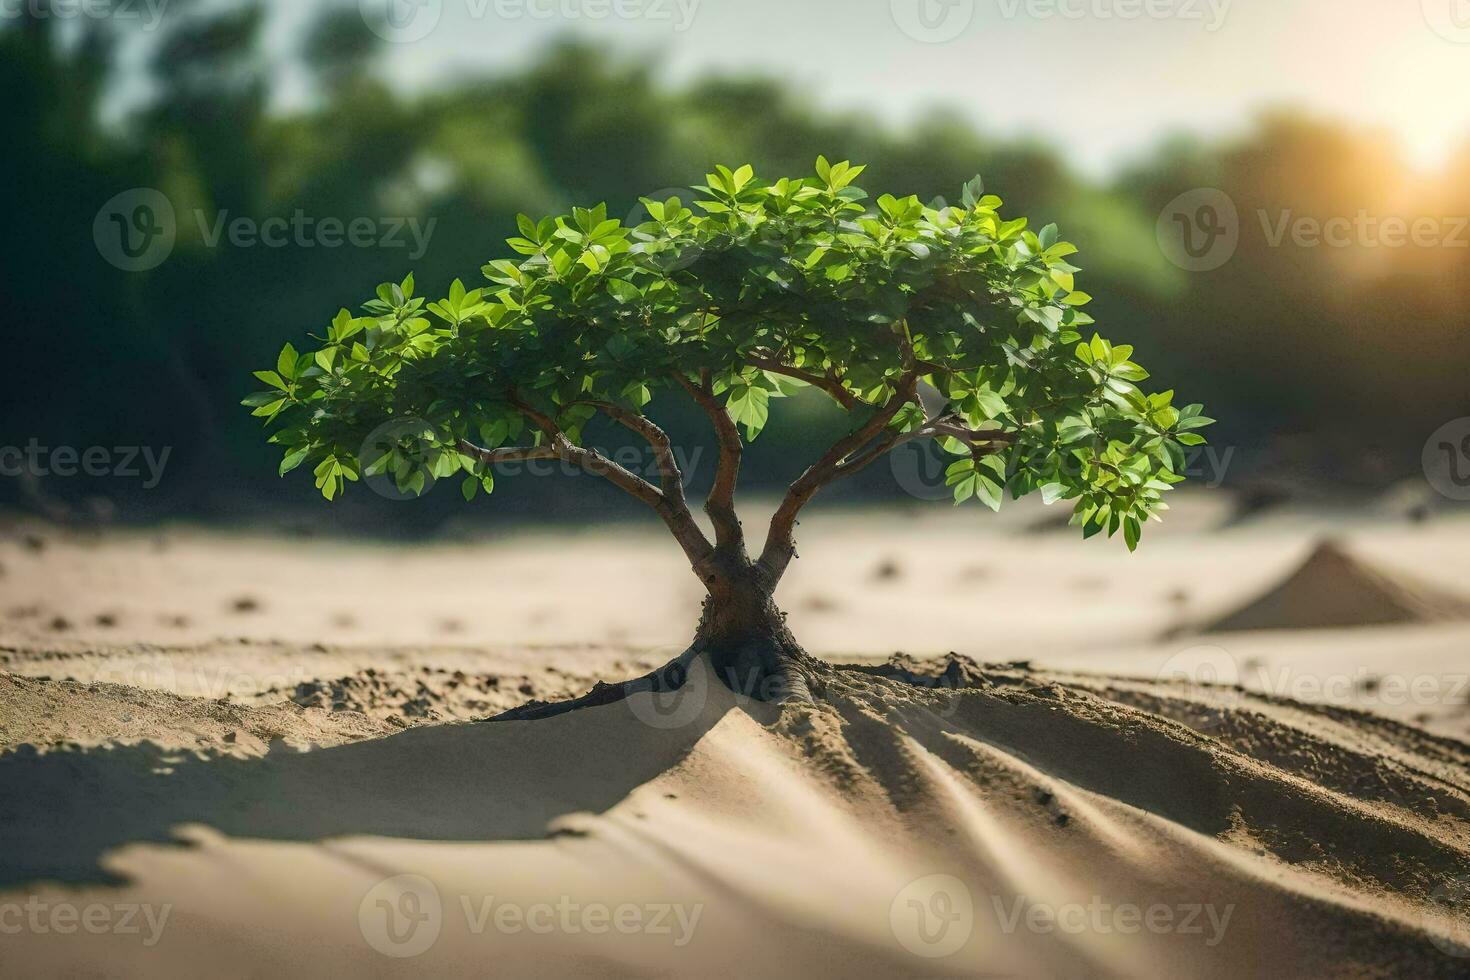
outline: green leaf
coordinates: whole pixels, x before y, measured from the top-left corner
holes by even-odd
[[[964,208],[974,210],[984,194],[984,183],[982,177],[978,174],[963,185],[961,196]]]
[[[413,274],[380,285],[355,318],[343,307],[304,354],[288,343],[243,404],[269,427],[284,472],[311,459],[322,495],[334,500],[362,472],[388,475],[407,492],[426,493],[435,478],[454,477],[467,497],[494,488],[490,468],[450,447],[463,436],[495,447],[548,440],[539,425],[523,440],[525,411],[544,413],[576,445],[593,413],[586,400],[610,401],[637,410],[678,387],[670,379],[712,370],[713,391],[745,439],[755,439],[769,423],[773,399],[797,392],[801,383],[750,363],[751,358],[776,358],[856,397],[851,433],[892,397],[909,357],[923,362],[919,374],[948,401],[927,405],[911,398],[889,421],[886,435],[916,431],[935,412],[950,426],[1003,431],[1017,451],[975,455],[969,440],[944,431],[939,444],[953,455],[945,477],[956,498],[998,508],[1003,498],[1039,492],[1044,502],[1077,501],[1071,517],[1088,536],[1121,530],[1132,545],[1135,529],[1164,510],[1161,495],[1184,478],[1186,453],[1211,421],[1197,405],[1176,408],[1172,392],[1143,394],[1146,356],[1094,334],[1087,294],[1075,289],[1082,272],[1066,259],[1077,252],[1050,223],[1034,231],[975,178],[962,188],[964,207],[925,207],[918,197],[888,187],[871,196],[855,183],[864,167],[820,157],[813,177],[764,179],[749,165],[714,167],[688,206],[677,196],[643,202],[651,219],[627,229],[600,204],[538,219],[517,214],[501,256],[483,266],[489,285],[472,291],[453,278],[441,298],[417,297]],[[409,433],[392,444],[352,450],[385,421],[422,418],[428,435]]]
[[[282,391],[287,391],[288,385],[276,371],[254,371],[253,376],[267,384]],[[294,367],[294,358],[292,363]]]
[[[1130,552],[1136,551],[1141,537],[1141,525],[1137,518],[1129,515],[1123,522],[1125,541]]]
[[[607,283],[608,290],[619,303],[628,303],[640,298],[642,294],[636,286],[629,282],[618,278],[608,278]]]
[[[766,388],[742,385],[732,388],[726,404],[727,410],[735,421],[746,426],[748,439],[754,441],[765,426],[769,416],[769,403],[770,393]]]
[[[278,471],[280,476],[284,476],[296,468],[306,459],[309,454],[309,447],[301,447],[300,449],[286,455],[281,463]]]
[[[284,346],[279,354],[276,369],[280,376],[289,380],[294,380],[297,376],[296,369],[299,356],[293,345],[288,342]]]

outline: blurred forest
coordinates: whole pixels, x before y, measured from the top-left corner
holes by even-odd
[[[421,291],[439,297],[457,275],[473,286],[484,261],[504,256],[515,218],[606,200],[612,215],[632,212],[639,196],[697,182],[712,163],[753,163],[761,174],[807,174],[817,154],[869,163],[861,183],[870,190],[952,197],[974,173],[1035,227],[1054,220],[1082,250],[1078,262],[1103,334],[1138,346],[1140,360],[1220,421],[1210,440],[1237,451],[1228,478],[1242,485],[1283,474],[1346,491],[1371,492],[1417,470],[1425,437],[1445,421],[1469,413],[1470,230],[1456,247],[1273,247],[1258,216],[1470,216],[1470,151],[1432,179],[1412,173],[1386,137],[1283,111],[1266,112],[1247,136],[1224,142],[1171,139],[1104,184],[1080,177],[1057,148],[993,138],[942,107],[900,128],[818,110],[775,80],[713,78],[672,88],[640,56],[569,41],[546,49],[529,70],[472,77],[412,98],[386,85],[377,69],[377,41],[353,6],[323,11],[299,47],[314,90],[309,110],[272,111],[276,70],[262,54],[262,6],[175,1],[162,27],[141,43],[122,23],[23,16],[0,25],[0,91],[4,92],[3,307],[9,350],[0,445],[172,446],[166,479],[152,491],[125,480],[0,479],[0,502],[62,514],[111,514],[128,522],[183,517],[236,522],[300,513],[348,527],[426,527],[467,509],[451,487],[413,508],[360,492],[329,509],[301,472],[279,481],[275,454],[239,401],[285,340],[323,330],[335,311],[369,299],[376,284],[414,270]],[[194,215],[416,218],[436,221],[426,254],[412,262],[409,248],[235,247],[202,234]],[[1240,207],[1240,250],[1218,270],[1190,273],[1168,261],[1155,236],[1161,209],[1180,194],[1202,186],[1223,189]],[[92,235],[99,206],[139,186],[163,191],[177,212],[177,243],[166,261],[148,272],[124,272],[102,257]],[[815,397],[778,414],[748,458],[747,484],[770,487],[793,477],[842,422]],[[504,481],[495,498],[503,514],[547,516],[620,511],[619,495],[572,480]],[[129,72],[151,77],[151,93],[119,121],[104,121],[103,102]],[[693,446],[705,440],[700,418],[671,403],[664,416],[677,440]],[[843,495],[902,498],[891,475],[877,467]]]

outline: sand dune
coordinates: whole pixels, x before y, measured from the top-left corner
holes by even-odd
[[[306,753],[273,751],[257,758],[192,757],[159,771],[160,748],[144,745],[0,755],[0,784],[30,788],[0,804],[7,901],[136,904],[174,915],[152,947],[136,936],[27,934],[6,938],[7,963],[24,973],[172,976],[205,970],[226,975],[390,975],[479,971],[518,976],[813,976],[1461,976],[1465,920],[1455,876],[1470,875],[1470,748],[1365,715],[1288,706],[1204,688],[1039,673],[1015,667],[972,672],[972,688],[927,690],[844,673],[815,708],[745,703],[698,669],[684,689],[540,721],[433,725]],[[595,926],[624,905],[628,933]],[[181,827],[188,846],[166,843]],[[531,919],[496,918],[507,907]]]
[[[1351,554],[1338,541],[1320,541],[1303,564],[1283,580],[1246,605],[1206,624],[1205,633],[1269,629],[1323,629],[1362,626],[1413,624],[1470,620],[1470,600],[1406,572],[1387,569]]]
[[[782,596],[798,635],[831,661],[908,649],[930,689],[845,671],[808,708],[744,702],[697,669],[684,689],[537,721],[474,722],[534,699],[553,700],[646,672],[676,654],[697,606],[686,572],[630,535],[567,550],[555,536],[413,550],[231,538],[196,532],[83,539],[50,534],[43,550],[0,545],[7,572],[0,621],[0,974],[7,976],[561,976],[1458,977],[1470,963],[1470,753],[1465,674],[1454,581],[1470,571],[1470,526],[1372,527],[1301,562],[1327,528],[1300,516],[1218,535],[1206,510],[1134,557],[1011,531],[979,531],[960,513],[892,528],[850,516],[812,526],[813,547]],[[1251,630],[1160,642],[1168,627],[1208,623],[1249,602]],[[548,614],[548,588],[586,573],[607,584]],[[946,649],[1026,661],[980,667]],[[1242,686],[1200,683],[1196,660]]]

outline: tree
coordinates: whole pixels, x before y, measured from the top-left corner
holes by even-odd
[[[1127,346],[1084,334],[1088,296],[1074,287],[1073,246],[1060,240],[1054,224],[1032,232],[1024,218],[1005,220],[978,177],[965,186],[959,207],[884,194],[871,206],[854,182],[864,168],[818,158],[815,177],[761,181],[748,166],[715,169],[693,202],[643,200],[651,220],[632,228],[607,217],[605,205],[537,221],[522,215],[509,246],[524,259],[492,261],[482,269],[492,286],[468,290],[457,280],[437,303],[415,295],[413,276],[380,287],[357,318],[344,308],[308,354],[286,344],[274,369],[255,373],[270,388],[245,399],[285,451],[281,474],[313,462],[317,486],[329,501],[366,476],[390,479],[403,492],[421,493],[432,479],[459,475],[466,498],[493,490],[496,465],[535,459],[559,460],[604,479],[646,504],[668,527],[708,594],[694,643],[674,667],[702,654],[729,685],[764,699],[807,698],[829,668],[803,653],[772,598],[796,551],[797,518],[816,494],[912,440],[935,439],[952,459],[945,473],[958,504],[974,499],[998,509],[1006,492],[1075,502],[1072,522],[1087,536],[1120,531],[1135,549],[1145,521],[1167,508],[1162,495],[1183,478],[1186,447],[1203,443],[1201,406],[1174,407],[1172,391],[1144,395],[1136,384],[1147,377]],[[819,389],[850,414],[850,429],[790,484],[756,553],[734,507],[744,440],[758,437],[774,401],[805,385]],[[704,506],[713,538],[695,521],[669,437],[644,411],[656,391],[680,392],[707,414],[719,446],[718,469]],[[658,465],[656,484],[621,466],[582,439],[585,424],[600,415],[646,440]],[[628,688],[600,687],[582,702],[613,700]]]

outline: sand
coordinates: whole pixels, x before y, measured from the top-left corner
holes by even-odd
[[[1407,571],[1383,569],[1355,556],[1335,540],[1320,541],[1302,565],[1255,600],[1204,626],[1204,632],[1225,632],[1291,629],[1338,629],[1356,626],[1402,625],[1470,621],[1470,599],[1420,579]]]
[[[697,583],[634,527],[576,539],[550,534],[402,549],[189,531],[80,537],[46,529],[40,550],[18,538],[0,546],[0,973],[18,976],[587,976],[1454,977],[1470,973],[1470,719],[1461,677],[1467,626],[1437,618],[1367,628],[1347,622],[1222,634],[1199,629],[1281,585],[1343,521],[1288,514],[1221,533],[1230,511],[1206,498],[1134,559],[1032,530],[1034,513],[994,522],[949,512],[899,522],[860,512],[807,521],[803,558],[781,593],[798,636],[828,660],[873,663],[903,649],[935,680],[930,688],[839,672],[814,707],[747,702],[696,668],[685,688],[533,722],[476,722],[533,698],[554,699],[641,673],[678,653],[697,604]],[[1341,548],[1390,586],[1457,594],[1470,525],[1447,521],[1423,530],[1374,522],[1352,527]],[[553,584],[622,561],[616,585],[557,599]]]

